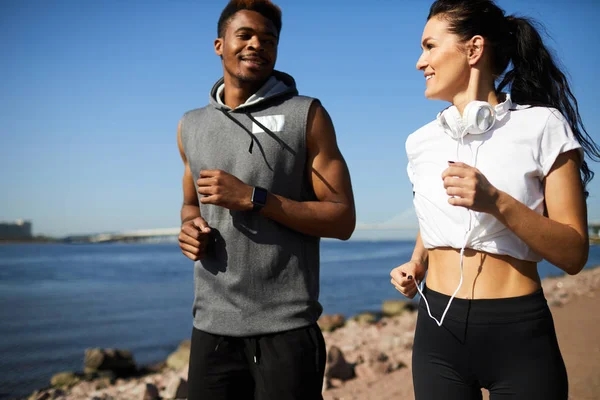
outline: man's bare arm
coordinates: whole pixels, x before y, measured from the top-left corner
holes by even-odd
[[[261,211],[263,215],[293,229],[312,236],[338,238],[344,240],[349,239],[354,230],[356,221],[355,208],[350,177],[346,163],[337,145],[335,132],[331,118],[319,102],[314,102],[309,112],[307,127],[307,168],[318,201],[298,202],[270,193],[266,205]]]

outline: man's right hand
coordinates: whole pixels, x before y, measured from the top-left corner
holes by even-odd
[[[200,260],[204,257],[211,230],[206,221],[201,217],[197,217],[182,224],[179,236],[179,243],[183,254],[187,257],[194,261]]]
[[[424,278],[427,267],[420,262],[412,260],[404,264],[393,269],[390,274],[392,279],[391,282],[398,291],[408,298],[412,299],[417,294],[417,284],[420,284]]]

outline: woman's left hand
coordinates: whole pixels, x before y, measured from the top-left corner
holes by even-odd
[[[497,208],[496,204],[499,194],[499,192],[478,169],[461,162],[449,162],[449,166],[442,174],[443,183],[447,193],[451,197],[447,200],[451,205],[464,207],[476,211],[489,213],[493,214]]]

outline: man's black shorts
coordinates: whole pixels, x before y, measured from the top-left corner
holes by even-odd
[[[188,382],[188,400],[321,400],[326,353],[325,343],[317,323],[307,327],[266,335],[246,337],[237,337],[213,335],[194,328],[192,334]]]

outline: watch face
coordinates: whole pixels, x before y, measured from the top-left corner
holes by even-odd
[[[256,187],[255,186],[253,195],[252,202],[257,204],[264,205],[266,204],[267,196],[267,191],[262,188]]]

